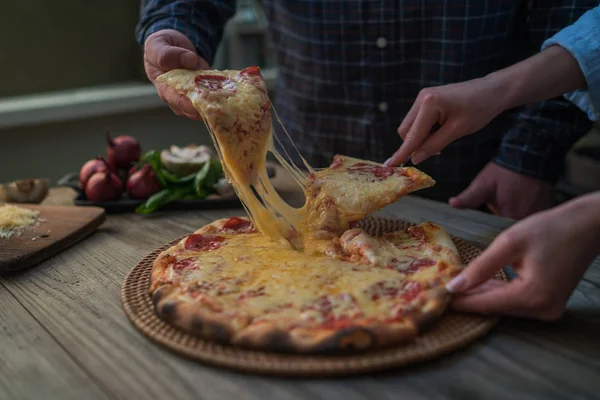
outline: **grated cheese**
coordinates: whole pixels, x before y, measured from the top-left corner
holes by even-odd
[[[5,205],[0,207],[0,239],[5,238],[9,238],[14,235],[18,236],[37,222],[40,212],[11,205]]]

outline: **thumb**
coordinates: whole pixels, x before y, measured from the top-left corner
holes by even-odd
[[[184,48],[171,45],[164,37],[157,36],[152,42],[147,44],[146,49],[146,54],[148,61],[162,71],[166,71],[179,68],[192,69],[196,69],[200,63],[200,57],[192,51]]]
[[[507,235],[504,233],[498,236],[486,250],[485,250],[477,257],[458,275],[449,282],[446,286],[448,290],[453,293],[462,293],[472,289],[491,279],[495,273],[506,265],[518,259],[521,252],[521,243],[524,241],[511,239],[512,235]]]
[[[450,199],[449,203],[452,207],[459,208],[476,208],[488,202],[493,196],[493,187],[488,181],[479,179],[476,177],[467,188],[457,196]]]

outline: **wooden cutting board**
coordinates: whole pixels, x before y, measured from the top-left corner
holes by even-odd
[[[105,221],[106,217],[104,209],[97,207],[63,206],[15,204],[17,206],[40,211],[39,218],[45,220],[19,236],[13,236],[7,239],[0,238],[0,273],[26,268],[36,264],[52,256],[82,240],[93,232]]]

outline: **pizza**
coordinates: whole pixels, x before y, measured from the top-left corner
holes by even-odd
[[[271,105],[264,81],[257,67],[249,67],[242,70],[205,70],[197,71],[178,69],[172,70],[157,77],[157,81],[166,84],[177,92],[187,97],[198,111],[210,133],[223,166],[225,176],[229,179],[236,193],[243,203],[252,221],[261,231],[275,240],[289,244],[294,247],[301,247],[300,238],[292,232],[297,232],[300,221],[299,213],[282,200],[277,194],[268,177],[266,169],[266,156],[269,151],[277,155],[302,187],[305,177],[298,169],[285,161],[277,152],[273,143]]]
[[[408,194],[435,185],[433,178],[413,167],[387,167],[371,161],[336,155],[328,168],[316,169],[304,162],[305,171],[292,164],[274,146],[270,100],[258,68],[251,67],[238,71],[203,71],[173,70],[156,78],[189,98],[202,117],[214,142],[225,171],[247,212],[248,216],[217,220],[203,227],[160,254],[154,262],[150,290],[156,312],[163,319],[185,331],[220,342],[255,349],[296,352],[316,352],[379,348],[411,339],[445,310],[450,295],[444,284],[461,270],[461,261],[453,242],[443,228],[431,223],[375,237],[359,227],[363,218]],[[305,206],[295,209],[281,199],[266,174],[267,152],[272,153],[291,174],[305,194]]]
[[[350,229],[337,239],[339,251],[335,257],[311,255],[282,246],[259,232],[246,217],[234,217],[216,221],[203,227],[160,254],[154,262],[150,289],[156,311],[160,317],[182,330],[219,342],[247,348],[282,352],[313,353],[380,348],[410,340],[445,310],[450,295],[443,286],[460,271],[460,257],[450,237],[438,225],[427,223],[374,238],[358,227]]]
[[[310,240],[319,239],[329,239],[340,235],[349,228],[352,223],[394,202],[403,196],[414,191],[433,186],[435,182],[431,177],[413,167],[387,167],[377,163],[336,154],[331,165],[327,168],[311,173],[307,179],[305,192],[307,200],[304,209],[303,224],[300,229],[304,236],[304,248],[314,247]]]

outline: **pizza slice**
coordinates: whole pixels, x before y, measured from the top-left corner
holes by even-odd
[[[258,67],[249,67],[241,70],[173,70],[159,76],[157,82],[166,84],[177,92],[188,97],[203,119],[214,142],[225,173],[254,223],[263,233],[275,240],[296,248],[301,247],[298,231],[300,223],[301,213],[282,200],[269,180],[266,168],[267,152],[277,153],[273,144],[271,106],[265,82]],[[303,187],[305,177],[299,170],[288,164],[287,169],[291,171],[297,182]]]
[[[172,70],[158,77],[157,82],[166,84],[190,100],[214,135],[216,146],[233,180],[241,184],[256,183],[258,169],[264,166],[266,152],[269,146],[271,131],[271,106],[265,83],[257,67],[249,67],[242,70]]]
[[[339,239],[339,246],[345,260],[356,263],[362,263],[397,271],[408,279],[425,282],[429,285],[438,285],[447,282],[461,271],[462,267],[460,255],[449,234],[440,226],[431,222],[426,222],[407,229],[384,234],[379,237],[373,237],[360,228],[354,228],[346,231]]]
[[[352,222],[360,220],[366,216],[396,201],[411,192],[433,186],[436,182],[429,176],[413,167],[385,167],[378,163],[340,155],[336,155],[330,167],[312,173],[306,181],[306,204],[304,208],[305,216],[303,220],[302,233],[310,238],[304,240],[310,242],[310,246],[320,248],[322,252],[330,255],[336,252],[331,243],[324,244],[319,241],[338,237],[349,228]]]

